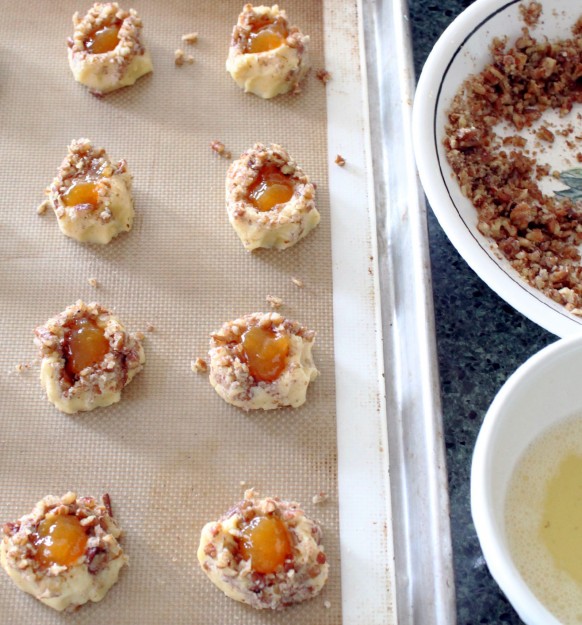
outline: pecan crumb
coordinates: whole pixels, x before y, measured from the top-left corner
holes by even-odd
[[[198,33],[196,32],[186,34],[182,35],[181,40],[186,43],[190,45],[194,45],[198,40]]]
[[[139,341],[143,341],[145,337],[144,333],[140,331],[136,331],[134,335],[135,339]]]
[[[335,159],[335,162],[338,166],[343,167],[346,163],[346,161],[344,157],[338,154]]]
[[[542,5],[538,2],[530,2],[529,5],[521,4],[519,6],[519,10],[522,18],[526,25],[532,27],[536,26],[542,12]]]
[[[226,150],[225,145],[221,141],[217,140],[213,140],[210,144],[211,149],[215,152],[220,156],[229,160],[232,156],[230,151]]]
[[[94,277],[89,277],[88,280],[89,285],[95,288],[97,288],[99,287],[99,283],[97,279]]]
[[[540,140],[546,141],[552,143],[554,142],[554,137],[555,139],[554,133],[553,133],[545,126],[541,126],[536,135]]]
[[[328,499],[328,495],[324,492],[320,492],[312,497],[312,503],[314,504],[318,504],[322,503]]]
[[[46,212],[50,205],[49,199],[45,199],[44,201],[40,203],[36,210],[36,211],[38,215],[42,215]]]
[[[296,286],[299,288],[303,288],[304,284],[302,280],[298,278],[294,277],[292,277],[291,280],[295,286]]]
[[[329,600],[325,600],[323,604],[326,609],[330,609],[331,607],[331,602]]]
[[[247,485],[247,482],[243,480],[240,481],[240,486],[243,487]]]
[[[108,493],[104,493],[102,497],[102,502],[106,509],[109,516],[113,518],[113,514],[112,510],[110,497]]]
[[[316,73],[316,78],[322,82],[325,86],[327,83],[331,79],[331,75],[327,70],[323,69],[318,69]]]
[[[29,370],[30,368],[30,364],[24,363],[19,363],[15,366],[15,370],[19,373],[23,373]]]
[[[149,323],[148,322],[146,329],[147,332],[154,332],[156,328],[155,327],[153,324]]]
[[[176,49],[174,55],[175,66],[181,66],[186,63],[191,65],[194,61],[194,57],[190,55],[186,55],[182,49]]]
[[[201,358],[197,357],[196,359],[191,362],[191,368],[193,372],[202,373],[206,372],[208,368],[208,366],[205,360]]]
[[[282,298],[271,295],[267,295],[266,300],[270,305],[272,309],[279,309],[283,305],[283,301]]]

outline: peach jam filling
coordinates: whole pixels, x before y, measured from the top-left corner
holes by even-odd
[[[91,206],[96,207],[99,202],[99,195],[97,191],[97,183],[93,182],[83,181],[75,184],[68,189],[66,193],[62,196],[62,200],[65,206],[91,205]]]
[[[288,335],[278,335],[271,330],[262,328],[257,325],[247,330],[242,337],[242,345],[244,354],[251,376],[258,381],[272,382],[280,376],[286,365],[286,361],[290,347],[290,339]]]
[[[294,186],[290,178],[282,173],[277,166],[269,164],[262,167],[256,179],[249,188],[248,196],[251,204],[261,212],[269,211],[278,205],[287,203],[292,197],[294,192]]]
[[[100,29],[91,34],[85,42],[85,46],[88,52],[92,54],[100,54],[112,51],[116,48],[119,42],[119,35],[120,25],[110,25]]]
[[[288,559],[292,558],[292,552],[290,535],[286,525],[281,519],[271,516],[257,516],[242,528],[242,538],[240,544],[240,553],[244,560],[251,560],[251,567],[255,572],[263,574],[271,574],[276,572]]]
[[[61,566],[71,566],[85,553],[88,537],[84,528],[77,517],[73,515],[60,515],[50,519],[44,519],[39,525],[36,532],[32,537],[37,550],[35,557],[36,561],[43,566],[48,567],[54,564]]]
[[[280,19],[274,22],[263,24],[259,23],[254,26],[250,35],[246,51],[248,53],[261,53],[275,49],[281,46],[289,33],[285,25]]]
[[[77,318],[68,326],[70,331],[66,334],[64,344],[65,366],[65,370],[71,378],[77,379],[81,371],[86,368],[100,363],[110,350],[110,346],[109,342],[105,336],[103,329],[99,327],[92,321],[86,318]]]

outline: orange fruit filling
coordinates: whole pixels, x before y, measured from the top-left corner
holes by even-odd
[[[34,543],[37,548],[35,559],[41,566],[49,567],[54,564],[61,566],[71,566],[84,554],[88,539],[86,532],[77,517],[72,515],[60,515],[53,519],[45,519],[39,525],[37,531],[33,536]]]
[[[110,351],[110,344],[104,334],[104,330],[88,319],[84,318],[80,318],[74,320],[70,326],[64,342],[65,370],[73,379],[77,379],[81,371],[87,367],[92,366],[101,362],[106,354]]]
[[[269,211],[278,205],[287,203],[292,197],[294,192],[294,186],[289,177],[283,174],[277,166],[273,165],[266,165],[260,170],[256,179],[250,187],[248,196],[251,204],[261,212]]]
[[[244,354],[250,373],[255,380],[271,382],[277,379],[285,368],[286,362],[290,347],[290,338],[286,335],[277,335],[272,331],[256,326],[247,330],[242,337],[242,345]]]
[[[251,567],[255,572],[263,574],[273,574],[284,564],[287,559],[292,558],[291,539],[286,524],[279,518],[269,516],[267,517],[256,517],[242,528],[242,539],[240,545],[240,553],[244,560],[251,560]]]
[[[95,207],[99,202],[99,196],[97,190],[97,183],[93,182],[78,182],[69,188],[66,193],[62,197],[63,203],[67,206],[75,206],[84,204],[88,204]]]
[[[274,21],[276,22],[257,23],[251,32],[247,46],[246,53],[259,53],[269,51],[277,48],[281,46],[288,35],[288,31],[285,25],[282,21]]]
[[[85,44],[87,51],[93,54],[102,54],[114,50],[117,46],[119,42],[119,34],[120,26],[112,25],[103,28],[92,33],[86,41]]]

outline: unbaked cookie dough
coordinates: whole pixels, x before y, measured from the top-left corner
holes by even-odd
[[[305,237],[320,222],[320,215],[315,206],[314,198],[315,192],[314,186],[300,167],[280,145],[272,144],[268,147],[258,143],[230,165],[226,179],[226,201],[229,220],[247,251],[259,248],[287,249]]]
[[[210,382],[216,391],[226,402],[246,410],[260,409],[267,410],[290,406],[296,408],[305,403],[308,384],[317,377],[318,373],[313,361],[311,352],[316,333],[303,327],[299,323],[287,320],[278,313],[254,313],[226,323],[216,332],[212,334],[209,354]]]
[[[104,495],[101,503],[91,497],[78,497],[72,491],[61,497],[49,495],[36,504],[32,512],[13,522],[6,523],[3,528],[0,546],[0,564],[19,588],[55,610],[73,609],[90,601],[96,602],[101,600],[118,579],[120,569],[129,561],[118,541],[122,531],[112,517],[109,497]]]
[[[89,88],[91,92],[101,95],[135,83],[139,78],[153,70],[150,54],[143,46],[141,40],[142,22],[133,8],[128,11],[121,9],[117,3],[95,3],[83,18],[76,12],[73,17],[74,37],[68,40],[68,58],[75,80]]]
[[[79,301],[35,329],[35,342],[41,351],[40,380],[49,400],[61,411],[70,414],[107,406],[120,401],[122,390],[142,368],[145,358],[143,347],[137,338],[129,334],[119,320],[110,312],[98,303],[87,304]]]
[[[281,501],[277,498],[260,498],[253,490],[245,491],[245,498],[217,522],[208,523],[203,528],[197,556],[203,570],[213,583],[229,597],[258,609],[279,609],[314,597],[321,591],[327,579],[329,566],[321,543],[322,533],[318,524],[305,516],[297,503]]]
[[[63,234],[80,242],[106,244],[119,234],[131,230],[134,217],[134,210],[132,192],[132,178],[124,159],[116,163],[111,162],[104,148],[95,148],[89,139],[79,139],[72,142],[55,178],[46,191],[49,203],[54,210],[60,230]]]
[[[297,27],[290,27],[285,12],[277,6],[254,6],[246,3],[234,28],[226,66],[227,70],[235,81],[245,92],[249,92],[266,99],[298,89],[299,84],[309,69],[307,50],[309,37],[301,33]]]

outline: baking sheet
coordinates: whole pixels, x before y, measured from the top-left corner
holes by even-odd
[[[73,81],[66,60],[66,39],[72,32],[71,15],[89,8],[85,3],[63,1],[55,4],[33,3],[27,11],[6,8],[2,22],[1,85],[3,139],[0,148],[4,170],[0,180],[2,246],[1,309],[2,370],[1,389],[3,422],[0,469],[3,481],[2,522],[24,515],[43,495],[70,491],[97,496],[107,491],[122,528],[130,565],[105,600],[68,616],[69,622],[170,623],[288,623],[298,619],[312,623],[340,623],[341,609],[335,406],[326,105],[325,88],[312,74],[301,94],[265,101],[241,92],[223,69],[233,26],[242,7],[240,3],[135,2],[154,63],[154,73],[125,90],[97,99]],[[200,571],[195,554],[202,525],[226,512],[251,485],[261,493],[301,502],[308,514],[321,520],[332,573],[319,599],[277,614],[261,613],[225,598]],[[191,359],[205,354],[210,333],[228,319],[269,308],[264,298],[271,293],[284,299],[282,313],[318,331],[314,355],[321,374],[310,390],[307,404],[302,409],[247,414],[221,401],[205,377],[191,372]],[[33,361],[32,329],[80,298],[112,307],[130,330],[144,330],[147,363],[116,406],[70,417],[60,413],[47,402],[38,383],[38,367],[16,374],[15,365]],[[208,145],[219,138],[235,156],[258,141],[282,143],[318,184],[317,201],[322,224],[301,244],[284,252],[246,253],[227,220],[224,205],[224,180],[229,161],[217,156]],[[88,137],[115,159],[125,158],[133,175],[136,218],[133,230],[105,246],[81,245],[62,236],[51,212],[39,217],[34,210],[73,138]],[[5,574],[0,575],[0,621],[7,622],[59,623],[62,617],[14,588]],[[323,5],[300,1],[288,3],[289,18],[310,33],[313,67],[323,67]],[[174,66],[174,50],[183,47],[196,58],[193,65]],[[200,34],[196,46],[184,46],[180,36],[195,30]],[[311,498],[321,491],[329,495],[328,502],[315,506]],[[305,288],[294,286],[292,276],[302,279]],[[100,286],[94,289],[87,281],[94,276]]]

